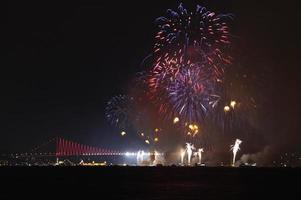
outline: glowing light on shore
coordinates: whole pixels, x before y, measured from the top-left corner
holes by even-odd
[[[145,143],[150,144],[149,140],[145,140]]]
[[[127,132],[123,131],[121,132],[121,136],[123,136],[127,134],[125,133]]]
[[[140,133],[141,136],[144,137],[144,133]]]
[[[158,137],[155,137],[154,140],[156,142],[160,141],[159,140]]]
[[[160,130],[157,128],[155,128],[155,132],[158,132]]]

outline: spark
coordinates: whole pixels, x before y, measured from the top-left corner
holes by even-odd
[[[224,109],[225,113],[226,112],[230,111],[230,107],[229,106],[225,106]]]
[[[230,103],[230,105],[234,110],[235,104],[236,106],[236,101],[232,100]]]
[[[199,127],[195,124],[189,124],[188,128],[191,130],[187,132],[189,133],[186,134],[191,135],[195,136],[199,131]]]
[[[130,116],[133,109],[132,107],[135,100],[131,97],[126,95],[118,95],[113,97],[107,103],[105,110],[106,117],[109,122],[113,125],[117,126],[119,128],[123,129],[128,127],[130,123]]]
[[[179,122],[179,118],[177,117],[176,116],[173,120],[174,125],[175,124]]]

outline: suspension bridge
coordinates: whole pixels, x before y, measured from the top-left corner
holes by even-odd
[[[20,157],[55,157],[59,158],[62,157],[85,156],[119,156],[126,155],[126,153],[115,150],[108,149],[96,147],[88,145],[83,144],[62,138],[57,137],[49,140],[48,141],[37,146],[28,152],[22,153],[1,154],[3,155],[1,156]]]

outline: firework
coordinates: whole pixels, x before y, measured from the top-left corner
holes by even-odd
[[[173,66],[176,64],[170,62],[157,64],[155,68],[151,72],[149,79],[149,96],[153,103],[158,106],[159,113],[167,119],[177,115],[187,121],[199,122],[203,120],[208,110],[215,107],[219,99],[220,95],[215,93],[215,88],[218,83],[214,72],[208,64],[196,63],[189,62],[182,62],[177,64],[177,68]]]
[[[149,144],[150,145],[153,147],[154,146],[160,141],[160,136],[159,138],[158,131],[157,133],[155,128],[155,131],[150,129],[145,128],[143,131],[144,132],[139,131],[137,132],[138,138],[140,138],[145,144]]]
[[[229,28],[229,23],[234,17],[230,14],[217,14],[208,10],[204,7],[198,5],[195,10],[189,11],[181,3],[176,10],[167,10],[166,16],[157,18],[156,22],[158,30],[155,36],[154,51],[142,62],[151,61],[143,71],[138,73],[129,90],[129,96],[121,95],[112,98],[106,109],[106,116],[109,121],[121,129],[120,131],[127,131],[126,127],[132,124],[143,143],[150,146],[164,144],[164,140],[171,135],[161,133],[165,132],[179,133],[185,133],[181,135],[187,142],[187,153],[192,151],[191,143],[199,146],[208,148],[208,144],[222,133],[236,134],[242,131],[234,130],[240,123],[246,128],[245,124],[241,123],[247,115],[249,108],[255,104],[254,98],[248,94],[250,90],[245,88],[247,75],[238,71],[236,66],[227,67],[232,63],[233,58],[228,55],[232,40]],[[201,154],[204,150],[200,148],[196,154],[199,158],[201,164]],[[182,164],[186,150],[181,152]],[[190,165],[191,154],[188,161]],[[172,127],[174,131],[168,131]],[[244,77],[243,81],[239,78]]]
[[[156,91],[161,85],[165,85],[169,83],[168,82],[172,81],[175,74],[176,74],[180,67],[180,64],[179,64],[175,62],[171,62],[165,61],[166,62],[161,62],[157,63],[151,71],[151,73],[149,81],[149,85],[151,90]]]
[[[187,121],[199,122],[203,121],[209,109],[216,107],[221,96],[214,90],[215,85],[223,82],[224,68],[225,64],[231,64],[230,57],[225,58],[223,50],[225,46],[228,46],[230,42],[230,35],[227,20],[232,19],[232,15],[216,15],[215,13],[208,11],[204,7],[198,6],[194,12],[188,12],[181,3],[177,10],[168,9],[166,17],[160,17],[156,20],[159,30],[156,36],[156,42],[154,51],[155,55],[154,66],[150,73],[148,84],[149,84],[149,93],[153,102],[158,105],[160,114],[167,118],[177,115]]]
[[[126,95],[117,95],[112,98],[107,104],[106,108],[105,109],[105,114],[107,119],[111,124],[116,126],[119,128],[124,129],[128,127],[131,122],[130,117],[131,113],[133,110],[133,103],[134,99],[133,98]]]
[[[148,90],[147,95],[155,107],[159,114],[165,118],[166,120],[172,117],[172,116],[169,99],[168,98],[168,93],[167,91],[173,81],[177,70],[180,68],[178,64],[176,64],[169,62],[160,62],[155,65],[153,69],[149,72],[148,81]]]
[[[254,98],[251,89],[247,90],[242,86],[243,80],[235,76],[235,79],[232,74],[231,77],[227,77],[223,83],[224,84],[218,84],[215,91],[219,96],[216,100],[215,105],[208,115],[207,120],[216,125],[214,126],[221,128],[221,132],[229,134],[229,133],[242,132],[247,133],[250,128],[251,124],[256,120],[256,106]],[[240,130],[244,129],[244,131]]]
[[[230,36],[228,24],[228,21],[233,19],[233,15],[229,14],[217,14],[208,10],[204,7],[198,5],[194,11],[189,11],[185,9],[182,2],[176,10],[167,9],[167,15],[156,19],[156,23],[159,29],[155,37],[156,41],[154,47],[154,51],[160,61],[162,59],[184,58],[195,59],[203,61],[212,60],[211,56],[215,56],[222,60],[226,59],[223,54],[222,49],[230,44]]]
[[[178,116],[185,121],[192,122],[202,122],[211,106],[212,96],[217,95],[214,92],[214,82],[210,77],[210,75],[204,66],[200,66],[192,64],[181,68],[179,72],[175,77],[175,79],[170,85],[167,89],[169,101],[171,105],[173,113]]]

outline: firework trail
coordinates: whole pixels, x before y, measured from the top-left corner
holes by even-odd
[[[163,62],[156,63],[156,64],[152,70],[151,70],[148,83],[149,83],[150,92],[153,93],[158,93],[162,88],[163,87],[167,88],[172,81],[173,81],[174,77],[178,72],[181,64],[179,63],[167,61]]]

